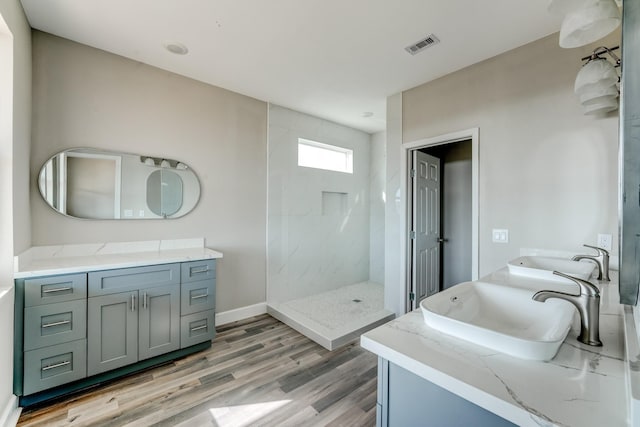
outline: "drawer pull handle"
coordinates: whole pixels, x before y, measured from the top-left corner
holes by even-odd
[[[44,371],[47,371],[53,369],[71,364],[71,361],[65,361],[63,362],[62,362],[44,367],[40,370]]]
[[[192,268],[191,270],[191,274],[199,274],[208,272],[209,270],[208,266],[206,267]]]
[[[47,289],[42,290],[42,293],[46,293],[45,294],[58,292],[67,291],[73,289],[70,287],[61,287],[63,288]]]
[[[209,326],[206,325],[202,325],[202,326],[195,327],[190,329],[192,332],[200,330],[205,329]]]
[[[207,293],[193,296],[191,296],[192,301],[194,299],[196,299],[207,298],[208,296],[208,291]]]
[[[63,325],[71,323],[70,320],[63,320],[65,321],[60,321],[46,324],[42,325],[42,328],[47,328],[56,326]]]

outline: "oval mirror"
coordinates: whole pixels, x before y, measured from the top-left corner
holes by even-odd
[[[185,163],[176,160],[91,149],[69,149],[56,154],[45,163],[39,173],[38,184],[41,195],[48,205],[60,213],[72,217],[86,219],[142,219],[177,218],[186,215],[197,205],[200,194],[200,186],[197,176]]]

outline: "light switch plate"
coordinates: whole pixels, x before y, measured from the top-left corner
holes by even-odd
[[[508,229],[493,229],[492,232],[492,242],[499,243],[508,243],[509,241],[509,233]]]

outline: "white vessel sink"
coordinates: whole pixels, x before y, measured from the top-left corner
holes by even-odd
[[[533,291],[476,281],[462,283],[425,299],[420,304],[425,323],[431,327],[442,332],[506,354],[525,359],[546,361],[554,357],[569,331],[576,310],[567,300],[551,299],[543,303],[532,301]]]
[[[553,274],[553,270],[585,280],[588,280],[597,266],[592,262],[580,262],[562,258],[538,256],[523,256],[508,262],[508,269],[510,274],[513,274],[538,279],[549,280],[566,283],[570,283],[569,280]]]

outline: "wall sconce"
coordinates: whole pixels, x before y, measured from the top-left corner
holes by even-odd
[[[587,61],[579,72],[575,80],[574,91],[579,97],[584,109],[585,114],[598,114],[613,111],[618,108],[618,102],[619,90],[617,85],[620,79],[616,68],[620,68],[621,60],[612,52],[620,47],[617,46],[610,49],[606,47],[599,47],[589,56],[582,58],[583,61]],[[608,54],[614,61],[613,65],[606,57],[601,55]]]
[[[166,168],[173,168],[177,170],[187,170],[188,166],[181,162],[173,160],[144,156],[140,156],[140,162],[148,166]]]
[[[153,158],[149,157],[143,158],[145,157],[141,157],[141,162],[142,160],[145,165],[154,166],[155,166],[155,162]]]
[[[560,32],[559,45],[564,48],[573,48],[583,46],[589,44],[598,40],[609,34],[619,26],[621,22],[621,16],[619,8],[614,0],[551,0],[548,9],[549,12],[564,16]]]

